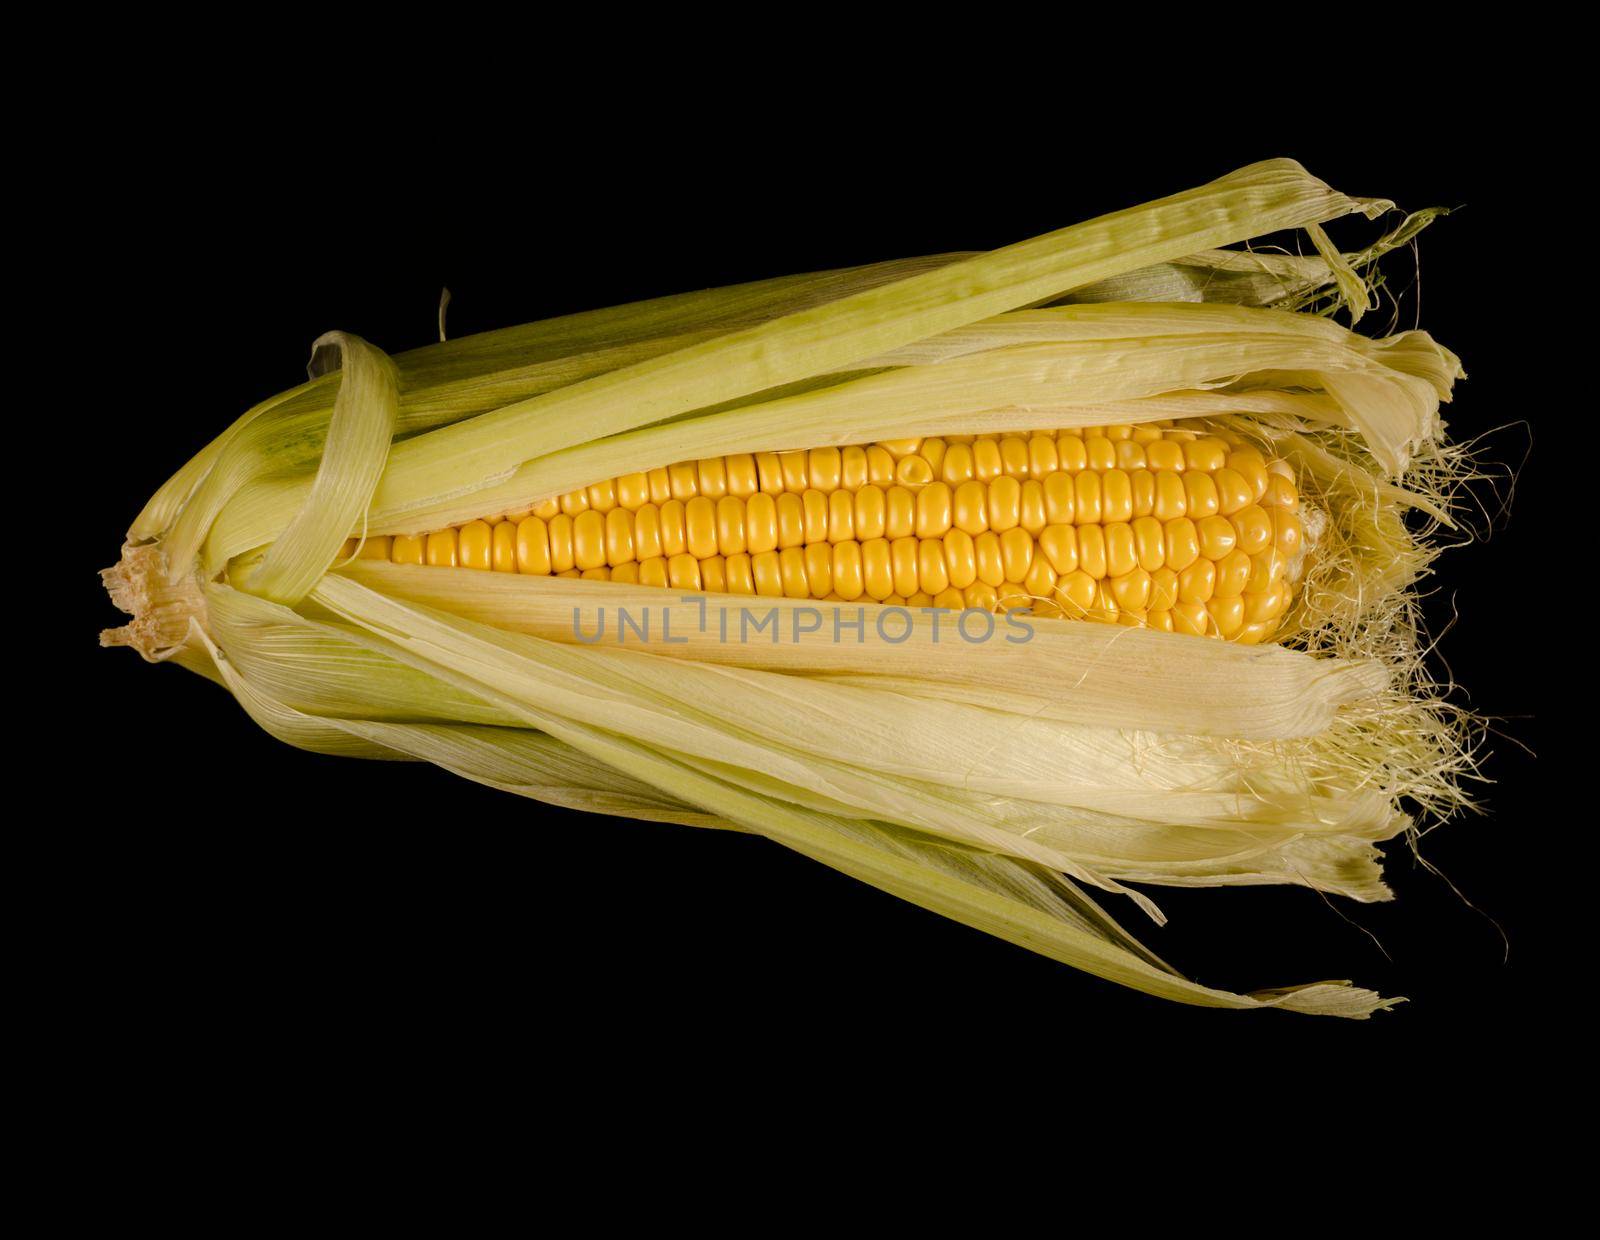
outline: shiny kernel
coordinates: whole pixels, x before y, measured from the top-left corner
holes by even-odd
[[[1223,467],[1229,453],[1229,447],[1224,440],[1213,437],[1206,437],[1184,444],[1183,450],[1185,463],[1187,470],[1209,473]]]
[[[1178,601],[1178,574],[1171,569],[1164,567],[1151,573],[1152,584],[1150,610],[1168,610]]]
[[[1259,503],[1268,490],[1269,475],[1265,459],[1260,452],[1252,448],[1243,447],[1234,449],[1226,459],[1226,466],[1244,479],[1249,488],[1248,503]]]
[[[668,585],[668,563],[665,557],[655,556],[639,561],[639,585],[663,588]]]
[[[810,597],[819,598],[832,592],[833,586],[831,570],[833,551],[832,545],[826,542],[816,542],[808,545],[805,549],[805,565]]]
[[[1132,512],[1134,517],[1146,517],[1152,515],[1155,506],[1156,486],[1156,476],[1148,470],[1142,469],[1130,473],[1130,486],[1132,494]]]
[[[780,597],[784,594],[782,573],[778,551],[768,551],[751,556],[753,582],[756,595],[768,597]]]
[[[954,488],[973,480],[975,476],[973,447],[964,443],[950,443],[946,449],[939,476],[943,482]]]
[[[1047,476],[1043,481],[1043,491],[1045,503],[1045,515],[1047,524],[1070,524],[1074,521],[1075,505],[1075,486],[1071,474],[1058,471]]]
[[[1174,624],[1170,610],[1153,610],[1147,610],[1146,619],[1147,626],[1154,630],[1170,633],[1174,631]]]
[[[1185,515],[1196,521],[1216,514],[1218,510],[1218,492],[1211,475],[1192,470],[1181,476],[1185,495]]]
[[[1142,445],[1162,438],[1162,430],[1159,423],[1141,423],[1133,426],[1131,440]]]
[[[829,509],[827,493],[809,488],[802,496],[805,535],[804,539],[806,543],[826,542],[828,538],[828,517]]]
[[[578,514],[573,523],[573,550],[574,566],[581,571],[599,567],[606,564],[605,517],[593,509]]]
[[[811,598],[811,581],[806,576],[805,565],[806,547],[785,547],[778,554],[778,574],[784,584],[784,598]]]
[[[601,482],[590,485],[586,490],[590,509],[605,515],[617,506],[617,498],[615,480],[607,479]]]
[[[1237,537],[1234,527],[1227,518],[1220,516],[1208,516],[1197,522],[1197,535],[1201,555],[1208,560],[1214,561],[1222,559],[1235,549]]]
[[[938,594],[950,586],[950,580],[943,554],[943,544],[940,538],[930,537],[920,540],[918,548],[918,581],[921,590],[930,594]]]
[[[1289,593],[1287,585],[1281,581],[1275,583],[1263,592],[1243,595],[1246,623],[1258,623],[1276,620],[1287,608],[1289,601]]]
[[[1253,504],[1249,504],[1232,515],[1230,519],[1236,532],[1238,549],[1248,555],[1258,554],[1274,543],[1275,527],[1268,510]]]
[[[1251,645],[1258,644],[1267,639],[1276,626],[1276,622],[1265,622],[1267,623],[1246,624],[1234,640],[1240,645]]]
[[[1254,502],[1253,487],[1242,475],[1230,468],[1224,467],[1211,476],[1218,494],[1218,512],[1224,516],[1231,516]]]
[[[752,557],[748,554],[737,554],[726,557],[724,569],[728,593],[742,595],[751,595],[755,593],[754,581],[752,571]]]
[[[880,445],[870,445],[866,450],[868,469],[868,480],[871,484],[881,487],[886,487],[892,484],[894,480],[896,459]]]
[[[630,511],[636,511],[650,501],[650,490],[647,476],[643,471],[621,475],[616,481],[616,497],[619,504]]]
[[[952,586],[941,592],[934,598],[933,606],[940,609],[954,611],[962,610],[965,606],[964,596],[962,591]]]
[[[518,523],[516,535],[517,541],[516,551],[517,568],[520,573],[538,575],[548,575],[553,569],[546,522],[537,516],[531,516]]]
[[[748,544],[745,523],[748,503],[729,493],[717,501],[716,514],[716,543],[719,551],[724,557],[747,551]]]
[[[887,490],[885,498],[885,524],[884,537],[891,539],[910,536],[915,528],[915,494],[903,487],[895,486]]]
[[[639,579],[639,566],[637,562],[629,562],[613,566],[610,571],[610,579],[616,582],[628,584],[637,584]]]
[[[996,479],[988,485],[988,526],[994,531],[1003,532],[1014,528],[1020,521],[1021,485],[1017,477],[1007,474]]]
[[[841,459],[840,484],[843,489],[853,495],[869,482],[869,468],[865,449],[858,445],[851,445],[840,449]]]
[[[1105,578],[1108,569],[1105,527],[1093,525],[1077,527],[1079,564],[1080,569],[1096,580]]]
[[[589,509],[588,495],[586,488],[563,494],[560,501],[562,512],[571,517]]]
[[[1152,588],[1151,574],[1142,568],[1136,567],[1129,572],[1112,577],[1107,583],[1112,597],[1119,608],[1125,611],[1143,611],[1148,605]]]
[[[1214,597],[1207,602],[1207,609],[1221,637],[1230,640],[1236,636],[1243,627],[1245,606],[1241,597],[1220,598]]]
[[[696,461],[696,473],[698,494],[714,501],[726,495],[728,490],[725,460],[721,457],[712,457]]]
[[[1187,568],[1200,555],[1198,532],[1195,523],[1185,516],[1168,521],[1164,524],[1165,546],[1165,564],[1178,573]]]
[[[1145,467],[1147,458],[1143,442],[1131,438],[1116,443],[1116,463],[1118,468],[1130,474]]]
[[[1303,529],[1301,521],[1297,514],[1291,510],[1279,507],[1272,510],[1275,536],[1275,545],[1278,551],[1288,558],[1292,559],[1301,545]]]
[[[1125,471],[1118,469],[1105,471],[1101,480],[1102,503],[1101,522],[1126,522],[1131,520],[1133,515],[1133,498],[1131,480]]]
[[[805,506],[799,491],[787,490],[776,498],[776,506],[778,537],[777,545],[780,549],[803,545],[805,540]]]
[[[1146,444],[1146,467],[1153,472],[1169,471],[1182,473],[1185,468],[1185,463],[1182,445],[1169,439],[1164,439]]]
[[[685,553],[687,546],[684,503],[676,499],[672,499],[659,506],[659,514],[662,554],[670,559],[673,556]]]
[[[492,566],[495,571],[506,572],[517,572],[517,524],[510,521],[503,521],[494,526],[492,532]]]
[[[1059,471],[1060,463],[1056,441],[1053,436],[1038,433],[1028,441],[1029,463],[1029,472],[1032,478],[1041,480],[1051,473]]]
[[[886,527],[886,496],[882,488],[870,483],[856,494],[854,500],[854,525],[855,537],[859,542],[882,537]]]
[[[997,609],[998,601],[995,587],[983,581],[975,581],[973,585],[967,587],[962,591],[964,608],[992,612]]]
[[[988,528],[987,506],[988,502],[988,488],[984,483],[974,480],[960,485],[955,492],[952,505],[953,525],[971,535],[976,535]]]
[[[964,591],[976,578],[976,555],[974,541],[970,534],[960,528],[951,528],[943,537],[943,553],[950,585]]]
[[[724,458],[725,471],[728,494],[740,499],[747,499],[760,489],[759,478],[753,455],[749,454],[735,454]]]
[[[1091,469],[1087,469],[1074,476],[1075,498],[1075,523],[1081,527],[1100,524],[1102,515],[1102,498],[1101,475]],[[1110,443],[1105,440],[1088,441]]]
[[[896,466],[895,479],[900,486],[910,488],[918,488],[926,485],[932,481],[934,476],[934,469],[924,457],[914,455],[901,458]]]
[[[650,502],[658,506],[672,499],[670,473],[666,467],[659,467],[647,471],[647,478],[650,494]],[[542,515],[535,509],[536,515]]]
[[[703,590],[712,593],[727,593],[725,569],[726,559],[720,555],[706,558],[700,561],[700,568]]]
[[[1022,482],[1019,500],[1019,525],[1032,535],[1037,536],[1047,523],[1046,514],[1046,504],[1043,486],[1039,480],[1031,478]]]
[[[653,503],[641,507],[634,515],[634,550],[635,558],[641,561],[662,555],[663,551],[661,534],[660,509]]]
[[[1176,632],[1197,636],[1206,635],[1210,622],[1210,617],[1203,603],[1187,602],[1178,602],[1171,610]]]
[[[1079,561],[1077,533],[1073,526],[1063,523],[1047,525],[1038,538],[1040,549],[1058,574],[1066,574],[1078,569]]]
[[[875,538],[861,543],[862,566],[864,589],[867,595],[877,601],[882,602],[894,593],[894,580],[890,544],[885,538]]]
[[[1027,441],[1014,435],[1001,438],[1000,445],[1003,473],[1007,476],[1019,479],[1029,474],[1028,447]]]
[[[776,453],[764,452],[755,454],[755,461],[760,492],[770,495],[776,495],[783,492],[783,474],[780,460]]]
[[[1000,561],[1005,569],[1005,580],[1019,584],[1027,578],[1027,571],[1034,566],[1034,537],[1025,530],[1006,530],[1000,537]]]
[[[1034,605],[1037,615],[1041,602],[1049,603],[1053,596],[1055,583],[1058,575],[1044,556],[1035,556],[1032,561],[1022,584],[1025,591]]]
[[[918,588],[918,566],[919,544],[915,537],[896,538],[891,544],[891,560],[895,592],[903,596],[914,594]]]
[[[828,494],[828,518],[827,523],[828,541],[836,543],[855,538],[854,519],[856,497],[851,491],[841,488]]]
[[[1004,559],[999,535],[992,530],[983,532],[974,539],[975,560],[978,579],[993,587],[998,587],[1005,582]]]
[[[1073,475],[1088,467],[1088,456],[1084,439],[1079,435],[1063,433],[1057,437],[1059,470]]]
[[[398,535],[393,538],[391,546],[391,557],[393,562],[399,564],[414,564],[419,565],[425,563],[424,541],[420,536]]]
[[[459,561],[457,532],[453,528],[432,532],[426,536],[425,552],[427,565],[437,567],[456,567]]]
[[[927,462],[930,469],[929,479],[939,476],[947,446],[943,438],[931,437],[923,440],[918,450],[918,455]]]
[[[1152,517],[1137,517],[1131,524],[1137,560],[1146,571],[1153,572],[1165,564],[1164,529],[1161,522]]]
[[[915,533],[917,537],[927,539],[940,537],[951,525],[952,494],[949,485],[943,482],[934,482],[921,490],[916,497]]]
[[[536,503],[531,510],[531,514],[547,521],[561,511],[559,497],[550,497]]]
[[[978,439],[973,445],[974,479],[986,483],[1001,475],[1005,470],[998,441],[991,439]]]
[[[1096,593],[1096,581],[1080,569],[1058,576],[1055,589],[1055,599],[1069,619],[1083,619],[1094,604]]]
[[[1116,447],[1115,442],[1104,437],[1085,439],[1089,469],[1101,474],[1116,467]]]
[[[809,488],[825,494],[839,488],[842,469],[842,459],[838,447],[829,446],[810,449],[808,456],[808,469],[807,476]]]
[[[1268,549],[1251,557],[1251,572],[1244,588],[1246,593],[1260,593],[1269,589],[1275,582],[1283,577],[1286,567],[1287,561],[1274,547]]]
[[[695,461],[673,463],[668,466],[668,473],[673,499],[685,502],[697,495],[698,481],[698,471]],[[669,562],[669,577],[671,569]]]
[[[1180,602],[1195,603],[1203,603],[1210,599],[1214,591],[1216,576],[1215,564],[1209,559],[1199,558],[1178,574],[1178,589]]]
[[[750,497],[745,506],[745,533],[748,552],[752,555],[775,550],[778,544],[778,527],[777,504],[773,496],[764,491]]]
[[[1217,563],[1217,576],[1214,596],[1227,598],[1240,595],[1249,579],[1252,565],[1251,557],[1241,549],[1237,548]]]
[[[605,544],[606,562],[613,567],[633,561],[635,557],[634,536],[636,514],[619,505],[605,515]]]
[[[779,453],[779,461],[782,472],[785,491],[800,494],[808,487],[807,465],[808,455],[804,450]]]
[[[1106,550],[1107,574],[1112,577],[1120,577],[1133,571],[1138,565],[1136,540],[1131,526],[1125,523],[1117,522],[1102,526]]]
[[[916,438],[891,440],[880,441],[879,445],[897,460],[917,453],[922,441]]]
[[[1104,428],[1104,433],[1106,438],[1113,441],[1124,441],[1132,438],[1134,428],[1132,424],[1113,424]]]
[[[861,545],[853,540],[835,544],[832,548],[831,576],[834,590],[846,601],[854,601],[860,597],[864,588]]]
[[[1165,522],[1188,515],[1186,476],[1166,469],[1155,475],[1155,498],[1152,512],[1157,519]]]
[[[552,572],[560,573],[575,570],[573,535],[573,518],[565,513],[559,513],[547,522]]]
[[[1270,476],[1266,493],[1259,502],[1262,507],[1292,510],[1298,507],[1298,494],[1292,480],[1275,473]]]
[[[679,554],[670,557],[667,562],[667,570],[668,582],[672,588],[691,591],[698,591],[704,588],[698,559],[688,554]]]

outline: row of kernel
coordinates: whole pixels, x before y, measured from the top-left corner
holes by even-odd
[[[1180,568],[1197,555],[1218,561],[1236,548],[1252,556],[1271,546],[1290,558],[1298,549],[1303,528],[1294,508],[1248,504],[1222,516],[1210,491],[1205,505],[1152,504],[1153,515],[1136,515],[1142,507],[1128,491],[1077,486],[1071,490],[1000,480],[973,497],[937,484],[916,495],[898,488],[865,488],[853,497],[844,492],[752,497],[748,502],[726,496],[715,504],[703,497],[628,510],[496,522],[477,521],[424,536],[369,539],[360,554],[397,561],[539,574],[588,569],[686,553],[697,559],[748,552],[754,554],[796,546],[887,538],[1001,535],[1018,529],[1075,558],[1081,542],[1087,555],[1137,561],[1149,570],[1174,562]],[[1185,511],[1205,513],[1197,521]]]
[[[1210,473],[1227,466],[1244,475],[1258,495],[1267,488],[1266,466],[1259,453],[1218,436],[1153,427],[1115,426],[1017,435],[948,436],[776,453],[738,454],[684,462],[616,477],[543,501],[527,511],[546,519],[561,511],[572,517],[590,509],[605,514],[618,507],[634,511],[649,503],[684,502],[699,495],[714,501],[729,496],[745,499],[759,493],[854,491],[865,485],[919,487],[938,481],[954,486],[1006,477],[1043,479],[1052,473],[1104,472],[1112,469]]]

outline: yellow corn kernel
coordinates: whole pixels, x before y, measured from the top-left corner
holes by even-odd
[[[745,521],[748,508],[747,501],[728,493],[717,501],[716,516],[716,543],[719,551],[724,557],[747,551],[747,542]]]
[[[699,495],[714,501],[727,494],[727,480],[724,459],[720,457],[714,457],[696,461],[696,476]]]
[[[782,549],[803,545],[806,531],[805,508],[800,492],[787,490],[777,497],[776,504],[778,547]]]
[[[425,563],[424,541],[421,537],[409,535],[395,535],[391,545],[391,558],[394,563],[419,565]]]
[[[886,494],[879,485],[868,484],[855,496],[854,521],[855,536],[860,542],[883,537],[886,529]]]
[[[517,523],[507,520],[496,524],[492,531],[492,566],[495,571],[513,573],[518,571]]]
[[[725,469],[728,495],[746,501],[760,490],[759,476],[753,455],[749,454],[737,454],[725,457]]]

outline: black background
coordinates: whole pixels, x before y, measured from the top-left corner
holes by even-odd
[[[1505,310],[1524,278],[1502,262],[1523,221],[1510,191],[1526,153],[1481,131],[1272,137],[1201,125],[1090,146],[1070,124],[916,135],[890,124],[853,132],[797,122],[753,138],[664,116],[641,131],[528,135],[490,153],[444,124],[404,153],[363,128],[294,137],[251,131],[196,159],[196,133],[141,119],[111,133],[97,175],[121,205],[86,228],[79,291],[103,346],[70,423],[100,444],[83,482],[60,622],[93,695],[82,760],[109,782],[86,793],[116,811],[74,830],[75,868],[103,934],[90,978],[122,1020],[158,1031],[181,1058],[248,1057],[267,1081],[307,1058],[495,1056],[535,1043],[575,1050],[622,1036],[650,1064],[663,1046],[700,1048],[695,1062],[835,1056],[861,1066],[911,1052],[955,1062],[976,1054],[1000,1074],[1059,1063],[1066,1084],[1078,1049],[1092,1045],[1131,1073],[1186,1073],[1267,1047],[1342,1058],[1354,1074],[1390,1055],[1395,1091],[1466,1068],[1509,1074],[1505,1043],[1542,1021],[1531,980],[1543,952],[1530,915],[1533,839],[1554,828],[1535,759],[1545,677],[1505,625],[1535,613],[1547,411],[1522,385],[1530,324]],[[1183,1008],[1101,982],[906,905],[758,839],[575,815],[488,791],[422,765],[364,763],[300,753],[267,738],[221,690],[181,670],[94,648],[94,631],[117,620],[93,573],[116,559],[121,532],[165,476],[251,403],[300,380],[312,338],[333,327],[354,331],[392,352],[430,342],[440,287],[452,289],[451,336],[687,289],[941,250],[990,248],[1199,183],[1251,161],[1282,153],[1346,192],[1462,208],[1421,237],[1420,324],[1462,355],[1470,377],[1445,415],[1459,438],[1493,431],[1491,455],[1522,468],[1516,503],[1489,537],[1445,556],[1428,605],[1443,656],[1475,708],[1501,720],[1484,751],[1482,809],[1429,835],[1423,849],[1461,894],[1390,845],[1391,904],[1363,907],[1296,889],[1155,891],[1171,922],[1159,931],[1113,901],[1127,925],[1199,981],[1234,989],[1347,977],[1412,1002],[1363,1024]],[[1388,268],[1407,284],[1413,256],[1399,253]],[[1402,306],[1407,328],[1419,310],[1415,287]]]

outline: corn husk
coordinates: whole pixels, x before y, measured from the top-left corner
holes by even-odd
[[[466,338],[390,358],[355,336],[325,337],[309,383],[249,411],[170,480],[140,515],[107,585],[135,621],[105,638],[219,680],[273,736],[318,753],[431,762],[472,780],[556,805],[659,822],[755,832],[921,905],[1104,978],[1187,1003],[1363,1016],[1393,1002],[1340,981],[1231,994],[1195,985],[1143,947],[1086,893],[1091,888],[1164,920],[1148,887],[1292,883],[1358,900],[1385,899],[1379,845],[1461,800],[1462,720],[1434,696],[1423,672],[1408,589],[1428,570],[1428,527],[1447,519],[1453,462],[1437,411],[1462,373],[1457,359],[1420,331],[1371,340],[1334,323],[1330,310],[1367,310],[1373,262],[1432,218],[1419,215],[1354,255],[1334,251],[1320,225],[1345,214],[1380,215],[1389,203],[1345,197],[1283,160],[1250,166],[1206,186],[986,254],[950,254],[691,294]],[[424,530],[518,508],[598,479],[683,459],[893,438],[1175,419],[1219,420],[1299,466],[1324,531],[1286,640],[1263,648],[1057,619],[1024,619],[1026,642],[955,642],[936,614],[912,615],[891,640],[862,612],[860,640],[844,640],[801,602],[690,597],[616,583],[434,570],[337,557],[345,538]],[[1294,227],[1306,230],[1313,257],[1221,248]],[[657,617],[658,640],[629,643],[618,610]]]

